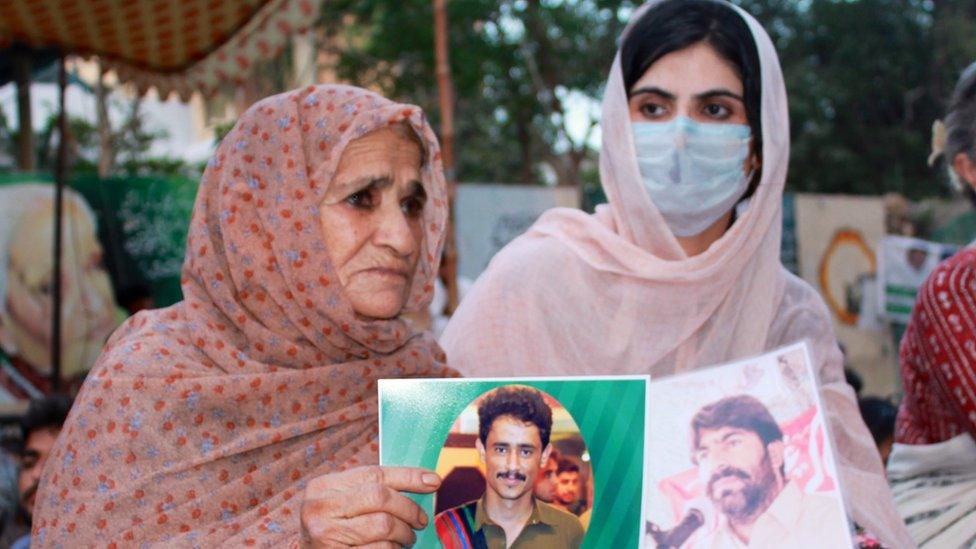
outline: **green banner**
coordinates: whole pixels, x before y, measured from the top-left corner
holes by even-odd
[[[67,185],[82,195],[96,214],[99,240],[105,252],[104,262],[117,292],[133,286],[145,285],[151,289],[156,307],[168,306],[182,299],[180,284],[180,271],[183,261],[187,231],[198,186],[198,181],[182,177],[113,177],[102,179],[94,174],[78,174]],[[50,174],[16,174],[0,174],[0,186],[27,183],[54,182]]]

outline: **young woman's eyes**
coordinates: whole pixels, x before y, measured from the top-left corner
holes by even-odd
[[[644,116],[649,119],[654,119],[662,117],[666,114],[666,108],[662,105],[651,102],[641,104],[638,110]]]
[[[718,103],[708,103],[702,109],[704,115],[710,118],[718,120],[724,120],[728,118],[732,115],[731,109],[725,105]]]

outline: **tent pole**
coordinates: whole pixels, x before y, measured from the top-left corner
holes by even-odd
[[[34,140],[31,107],[31,62],[30,49],[17,47],[12,53],[17,93],[18,125],[19,129],[18,138],[17,169],[22,172],[33,172],[36,166],[35,161]]]
[[[458,256],[455,233],[454,202],[456,191],[456,177],[454,157],[454,126],[453,122],[454,96],[449,63],[448,43],[447,0],[433,0],[436,72],[439,94],[441,137],[441,156],[448,187],[449,215],[440,275],[447,289],[448,297],[445,313],[449,315],[455,311],[459,302],[457,276]]]
[[[55,171],[54,260],[52,323],[51,356],[51,386],[52,392],[58,392],[61,387],[61,343],[62,289],[63,197],[67,166],[68,138],[68,125],[65,104],[65,97],[67,85],[66,62],[66,56],[62,55],[59,60],[58,84],[59,88],[59,139]]]

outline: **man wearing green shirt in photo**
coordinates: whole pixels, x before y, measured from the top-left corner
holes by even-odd
[[[552,422],[552,411],[538,391],[525,387],[502,387],[487,395],[478,406],[479,437],[475,445],[486,468],[486,490],[482,498],[437,514],[434,521],[439,540],[446,549],[468,547],[492,549],[500,548],[521,549],[543,548],[548,549],[579,548],[584,532],[577,517],[534,498],[533,489],[537,475],[551,452],[550,437]]]

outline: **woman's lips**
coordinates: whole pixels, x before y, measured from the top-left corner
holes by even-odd
[[[375,276],[379,276],[402,279],[406,280],[408,277],[408,273],[404,270],[392,268],[377,267],[360,271],[361,274],[366,274]]]

